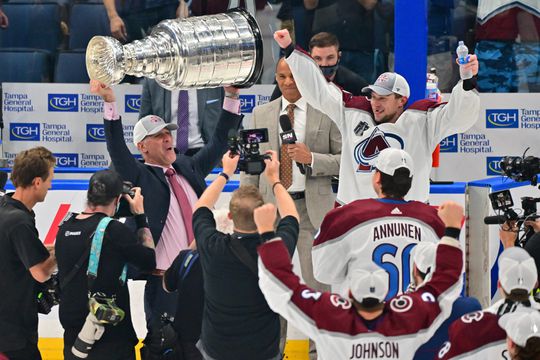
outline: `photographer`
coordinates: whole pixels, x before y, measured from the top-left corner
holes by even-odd
[[[242,186],[233,193],[229,206],[230,216],[234,225],[234,233],[230,235],[217,231],[212,208],[218,199],[229,177],[233,175],[240,156],[230,157],[229,151],[223,158],[223,171],[204,192],[195,206],[193,217],[193,226],[203,272],[205,298],[201,336],[197,346],[206,360],[273,360],[281,359],[279,346],[280,336],[280,318],[269,307],[258,285],[256,248],[266,240],[265,235],[259,236],[253,217],[254,210],[264,204],[262,196],[255,186]],[[270,150],[271,160],[266,159],[265,177],[272,186],[281,217],[276,232],[283,239],[288,252],[292,256],[298,238],[299,226],[299,218],[294,202],[279,179],[279,163],[276,152]]]
[[[35,215],[32,209],[38,202],[43,202],[51,185],[55,163],[55,159],[51,152],[42,146],[20,152],[15,158],[11,179],[16,191],[0,198],[0,293],[2,297],[0,304],[0,352],[12,360],[27,359],[42,359],[37,346],[38,338],[38,312],[35,289],[36,281],[42,283],[48,279],[56,266],[56,260],[52,248],[50,253],[40,240],[35,224]]]
[[[129,295],[123,274],[125,263],[131,263],[143,271],[150,271],[155,268],[154,244],[144,212],[143,201],[140,188],[125,189],[119,174],[111,170],[104,170],[95,173],[90,180],[87,196],[87,208],[79,214],[70,214],[60,226],[56,242],[56,253],[58,258],[59,280],[62,287],[59,315],[64,331],[64,355],[66,359],[75,358],[102,359],[135,359],[134,348],[138,341],[131,320]],[[123,223],[113,220],[103,230],[101,226],[102,219],[114,216],[122,196],[127,200],[137,225],[137,235],[133,234]],[[89,310],[89,304],[102,297],[100,303],[108,302],[109,313],[118,315],[120,319],[122,310],[126,316],[117,323],[118,319],[100,319],[100,313]],[[94,236],[104,230],[102,251],[97,256],[97,272],[95,276],[86,274],[93,268],[89,265],[94,263]],[[113,299],[116,305],[111,306],[107,299]],[[127,195],[127,190],[133,194]]]

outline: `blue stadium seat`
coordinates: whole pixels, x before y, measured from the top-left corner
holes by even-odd
[[[54,82],[61,83],[89,83],[89,78],[86,70],[85,59],[85,51],[79,50],[74,51],[62,51],[58,53],[54,74]]]
[[[70,32],[69,49],[85,49],[90,39],[96,35],[102,35],[111,36],[109,22],[105,8],[103,4],[93,3],[79,3],[73,5],[71,9],[70,22],[69,26]]]
[[[0,31],[0,47],[5,48],[18,48],[43,49],[52,52],[57,50],[62,39],[62,35],[60,25],[60,6],[56,3],[8,3],[3,5],[3,10],[9,19],[9,26],[7,29]]]
[[[16,50],[10,49],[0,49],[0,82],[50,82],[50,70],[49,59],[50,57],[48,52],[40,49],[20,49]]]

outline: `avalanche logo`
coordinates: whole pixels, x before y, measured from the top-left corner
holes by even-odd
[[[376,128],[371,134],[369,138],[363,140],[355,147],[353,156],[358,164],[359,164],[356,172],[371,172],[374,168],[375,161],[379,153],[383,150],[390,147],[403,149],[404,145],[404,142],[402,138],[395,134],[382,132],[379,128]]]

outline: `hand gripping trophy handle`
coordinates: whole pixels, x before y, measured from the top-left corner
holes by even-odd
[[[170,90],[177,89],[216,87],[231,85],[238,87],[249,87],[258,80],[262,72],[263,49],[261,33],[256,21],[247,11],[240,9],[233,9],[221,14],[180,19],[164,20],[154,27],[150,35],[140,40],[124,45],[112,37],[96,36],[91,39],[86,49],[86,65],[90,79],[98,80],[108,85],[118,84],[126,75],[153,78],[163,87]]]

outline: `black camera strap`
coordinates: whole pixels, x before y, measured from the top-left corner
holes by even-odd
[[[251,256],[247,250],[242,244],[239,239],[235,235],[231,235],[230,238],[229,247],[232,252],[243,264],[249,268],[251,272],[255,274],[258,278],[258,272],[257,263],[255,259]]]

